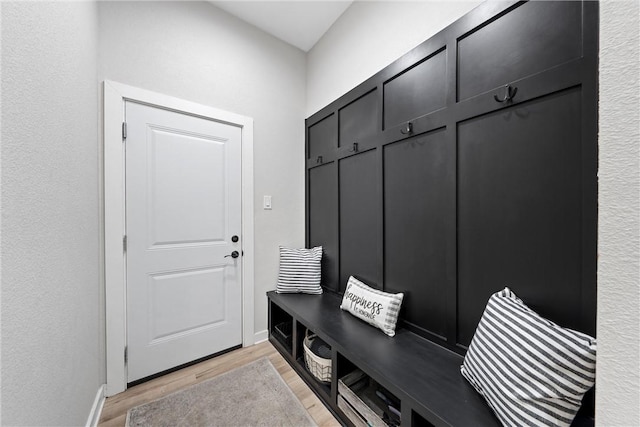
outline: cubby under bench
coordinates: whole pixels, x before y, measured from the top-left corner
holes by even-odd
[[[395,337],[389,337],[381,331],[339,309],[341,299],[337,294],[327,293],[320,295],[294,294],[279,294],[269,291],[269,340],[343,424],[352,425],[351,419],[338,406],[338,381],[358,368],[400,402],[401,426],[500,426],[499,422],[485,401],[459,373],[463,357],[403,328],[398,329]],[[332,369],[330,385],[317,381],[304,366],[303,343],[307,328],[331,346],[332,360]]]

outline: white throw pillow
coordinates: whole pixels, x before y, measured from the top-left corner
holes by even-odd
[[[309,249],[297,249],[280,246],[280,264],[279,273],[276,290],[277,293],[299,293],[322,294],[321,279],[321,269],[322,247],[320,246]]]
[[[394,336],[397,320],[404,294],[403,293],[393,294],[374,289],[366,285],[357,279],[351,276],[348,281],[340,308],[346,311],[380,329],[389,336]]]
[[[524,304],[508,287],[490,297],[461,367],[461,373],[487,401],[503,425],[543,425],[570,426],[581,404],[583,396],[595,383],[596,340],[588,335],[562,327],[540,316]]]

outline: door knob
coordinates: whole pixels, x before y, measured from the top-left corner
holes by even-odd
[[[231,254],[227,255],[225,255],[225,259],[226,257],[230,257],[234,258],[234,259],[239,257],[239,252],[237,251],[233,251]]]

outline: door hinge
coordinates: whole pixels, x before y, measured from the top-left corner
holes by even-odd
[[[125,346],[124,351],[124,361],[126,365],[128,362],[128,348],[129,347]]]
[[[123,141],[126,140],[127,136],[127,124],[128,123],[124,122],[122,124],[122,137]]]
[[[125,234],[123,237],[123,251],[126,252],[127,250],[127,237]]]

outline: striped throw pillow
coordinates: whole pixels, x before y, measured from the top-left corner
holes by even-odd
[[[348,280],[348,281],[340,308],[346,311],[380,329],[386,334],[394,337],[396,324],[404,294],[400,293],[396,294],[388,293],[372,288],[352,276]]]
[[[595,384],[596,340],[588,335],[562,327],[540,316],[524,304],[508,287],[490,297],[461,367],[462,374],[487,401],[503,425],[536,425],[570,426],[581,404],[583,395]]]
[[[322,247],[320,246],[309,249],[301,249],[291,248],[280,246],[280,263],[279,272],[276,290],[277,293],[299,293],[322,294],[321,279],[321,269]]]

